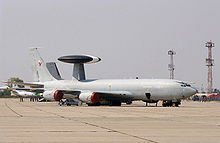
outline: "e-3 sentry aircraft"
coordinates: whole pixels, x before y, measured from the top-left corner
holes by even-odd
[[[70,96],[88,104],[89,105],[105,105],[120,106],[122,102],[128,103],[132,103],[132,101],[141,100],[147,103],[156,103],[160,100],[163,100],[162,106],[178,106],[182,99],[189,97],[198,91],[189,84],[182,81],[177,80],[165,79],[101,79],[87,80],[85,76],[84,68],[84,64],[89,63],[94,63],[100,61],[101,59],[97,57],[85,55],[81,55],[65,56],[59,58],[58,60],[63,62],[70,63],[74,64],[73,72],[73,76],[72,80],[58,80],[53,77],[49,72],[46,66],[37,49],[38,48],[31,48],[30,51],[32,59],[33,67],[33,71],[35,72],[35,76],[37,76],[38,81],[33,82],[29,83],[18,83],[26,86],[30,86],[30,88],[25,90],[33,91],[39,93],[43,93],[43,97],[47,100],[51,100],[60,101],[63,97]]]

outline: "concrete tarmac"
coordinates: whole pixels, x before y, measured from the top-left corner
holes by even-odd
[[[93,107],[89,107],[85,105],[79,107],[73,106],[60,106],[55,102],[46,103],[34,102],[29,102],[27,98],[23,102],[19,102],[19,99],[0,99],[0,143],[71,143],[75,142],[80,143],[102,143],[100,142],[110,143],[114,142],[121,143],[132,143],[136,142],[140,143],[144,142],[149,143],[215,143],[220,142],[220,102],[202,102],[183,101],[181,107],[161,107],[161,102],[158,107],[145,107],[144,102],[136,102],[131,105],[124,105],[121,107],[111,107],[107,106]]]

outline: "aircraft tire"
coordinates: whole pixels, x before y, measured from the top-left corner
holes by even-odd
[[[180,107],[178,106],[182,103],[180,102],[175,102],[175,107]]]
[[[119,101],[111,101],[110,104],[110,106],[121,106],[121,102]]]
[[[169,107],[173,106],[173,102],[171,101],[163,101],[162,104],[163,107]]]
[[[98,103],[86,104],[89,106],[100,106],[101,105],[100,102],[96,102]]]

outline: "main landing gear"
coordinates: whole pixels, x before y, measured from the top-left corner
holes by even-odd
[[[77,106],[81,106],[82,104],[82,102],[78,100],[75,100],[70,98],[65,100],[63,101],[64,100],[60,100],[58,104],[61,106],[64,105],[69,106],[73,105]]]
[[[109,105],[112,106],[121,106],[121,101],[111,101]]]
[[[155,102],[155,107],[157,107],[158,103],[159,102]],[[147,106],[151,103],[146,102],[146,105],[144,106]]]
[[[106,103],[99,103],[101,102],[94,103],[90,104],[92,103],[86,105],[91,106],[98,106],[102,105],[115,106],[121,106],[121,101],[110,101]]]
[[[181,101],[173,101],[171,100],[165,101],[166,100],[162,101],[162,106],[165,107],[172,107],[170,106],[174,107],[178,107],[181,103]]]
[[[143,101],[146,103],[146,107],[147,106],[152,103],[155,103],[156,108],[158,104],[158,101],[156,100],[152,100],[150,101]]]

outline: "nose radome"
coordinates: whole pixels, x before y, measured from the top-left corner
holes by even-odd
[[[193,95],[199,92],[198,91],[197,89],[192,87],[191,90],[191,95]]]
[[[191,87],[184,90],[186,91],[184,92],[185,94],[184,93],[185,97],[189,97],[197,93],[197,90],[194,88]]]

